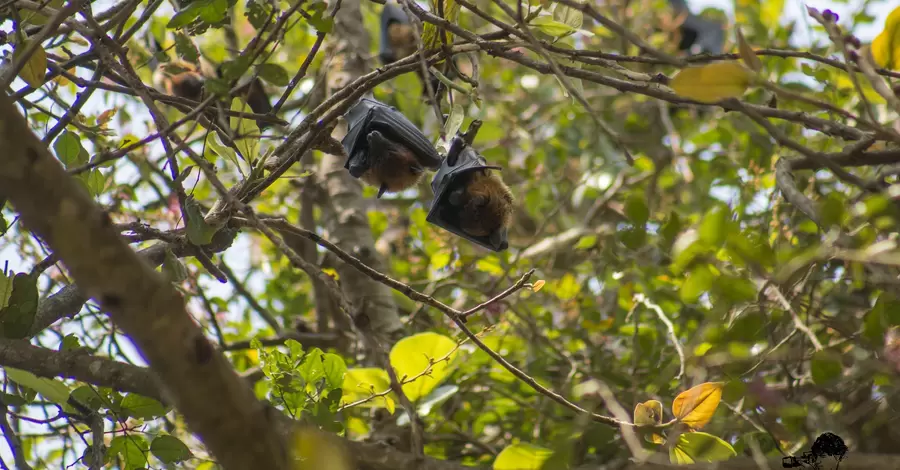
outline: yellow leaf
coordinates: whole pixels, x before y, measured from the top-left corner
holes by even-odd
[[[453,40],[453,35],[446,31],[442,30],[439,36],[437,27],[434,24],[428,23],[424,25],[422,39],[426,50],[440,47],[443,43],[440,35],[445,36],[449,45]],[[459,14],[460,6],[455,0],[445,0],[443,3],[443,18],[452,23],[457,23]],[[436,15],[440,16],[437,6],[437,1],[431,0],[431,11]]]
[[[533,292],[537,292],[541,290],[545,284],[546,282],[543,280],[538,280],[533,284],[532,288]]]
[[[338,273],[335,269],[331,268],[324,268],[323,267],[322,272],[331,277],[336,281],[340,281],[340,277]]]
[[[663,412],[662,403],[657,400],[650,400],[643,403],[638,403],[635,407],[633,417],[634,424],[639,426],[644,425],[659,425],[662,421],[662,414]]]
[[[677,94],[683,97],[706,103],[714,103],[722,99],[742,96],[751,82],[752,72],[742,64],[735,62],[720,62],[698,67],[691,67],[680,71],[671,81],[670,86]]]
[[[97,119],[98,124],[102,126],[109,122],[115,115],[117,111],[117,108],[114,108],[107,110],[100,114]]]
[[[295,430],[293,435],[292,456],[292,469],[297,470],[319,470],[323,469],[334,470],[351,470],[355,467],[345,446],[341,439],[336,436],[322,432],[309,426],[303,426]]]
[[[886,20],[884,29],[873,41],[871,45],[871,50],[874,61],[880,66],[887,69],[895,69],[900,67],[900,7],[896,7],[888,16]]]
[[[673,402],[673,413],[675,417],[694,429],[699,429],[706,425],[712,417],[721,399],[724,382],[708,382],[696,386],[678,395]]]
[[[750,45],[743,36],[739,27],[736,31],[739,49],[739,54],[742,60],[750,69],[759,72],[762,68],[761,60],[758,58]]]
[[[47,67],[47,58],[46,53],[41,45],[38,45],[19,72],[19,77],[32,87],[36,89],[40,87],[44,84]],[[13,55],[14,59],[18,61],[21,55],[27,48],[30,42],[24,42],[16,47]]]

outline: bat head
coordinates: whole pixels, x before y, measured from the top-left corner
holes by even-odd
[[[194,71],[186,71],[170,76],[167,82],[167,92],[172,95],[197,101],[201,101],[203,94],[203,86],[204,82],[202,77]]]

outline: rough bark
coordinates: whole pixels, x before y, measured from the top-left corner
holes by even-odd
[[[374,241],[363,201],[361,183],[350,176],[344,167],[345,159],[340,156],[325,154],[319,166],[319,175],[328,196],[323,208],[326,215],[325,225],[330,241],[355,254],[369,266],[381,272],[388,273],[385,261],[374,248]],[[369,278],[351,266],[339,262],[336,267],[340,277],[343,290],[356,309],[356,322],[381,338],[395,338],[403,329],[390,288]],[[370,36],[363,23],[359,0],[343,0],[335,19],[335,27],[331,37],[332,45],[343,59],[335,62],[343,65],[342,69],[329,71],[329,92],[344,85],[370,71],[366,58],[369,54]]]
[[[23,225],[44,241],[61,260],[84,295],[94,299],[129,337],[163,384],[171,402],[184,417],[190,427],[226,469],[286,468],[286,453],[283,441],[274,428],[263,404],[258,401],[249,387],[234,371],[227,359],[213,347],[186,311],[182,295],[135,252],[117,232],[108,215],[65,170],[33,133],[8,96],[0,96],[0,145],[4,150],[0,163],[0,198],[7,198],[19,214]]]

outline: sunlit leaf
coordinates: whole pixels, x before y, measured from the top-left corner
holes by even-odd
[[[724,382],[708,382],[696,386],[679,394],[673,402],[672,410],[676,418],[695,429],[700,429],[707,424],[715,412],[721,399]]]
[[[671,88],[679,95],[683,97],[706,103],[714,103],[726,98],[733,98],[742,96],[751,83],[752,72],[743,65],[736,62],[720,62],[697,67],[691,67],[681,70],[670,82]]]
[[[532,20],[530,24],[540,31],[550,36],[559,37],[575,32],[577,29],[565,23],[555,20],[549,16],[540,16]]]
[[[508,446],[501,451],[497,456],[493,465],[493,470],[540,470],[544,462],[552,456],[553,450],[527,443],[517,443]]]
[[[342,406],[370,397],[374,394],[384,392],[390,389],[390,378],[385,370],[378,368],[353,368],[347,370],[344,376],[342,388],[343,392],[343,396],[341,402]],[[385,405],[385,402],[378,400],[373,400],[357,406],[368,407],[381,407]]]
[[[67,402],[70,392],[67,386],[57,379],[53,379],[38,377],[30,372],[8,367],[4,367],[4,372],[8,378],[22,386],[30,388],[40,394],[48,400],[69,409]]]
[[[356,468],[344,442],[337,436],[325,433],[310,426],[303,426],[295,428],[291,447],[292,455],[292,470],[351,470]]]
[[[426,375],[417,378],[413,381],[403,385],[403,391],[412,402],[427,395],[446,378],[452,371],[452,361],[458,353],[454,351],[458,344],[452,339],[436,333],[426,332],[404,338],[396,343],[390,353],[390,361],[401,381],[404,376],[408,379],[418,376],[424,372],[429,371]],[[443,358],[450,353],[450,364],[446,361],[430,364]]]
[[[876,36],[871,45],[871,52],[875,63],[884,68],[891,69],[897,69],[900,65],[900,7],[896,7],[886,18],[884,29]]]
[[[730,444],[717,437],[706,433],[698,432],[689,432],[680,435],[677,443],[670,450],[670,462],[678,464],[689,464],[699,462],[713,462],[727,460],[737,455]]]
[[[662,403],[657,400],[650,400],[643,403],[638,403],[635,407],[633,415],[633,422],[637,425],[656,425],[661,423],[663,411]]]

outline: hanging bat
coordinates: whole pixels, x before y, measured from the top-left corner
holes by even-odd
[[[381,38],[379,48],[379,56],[385,65],[398,61],[415,53],[417,49],[416,37],[413,29],[415,26],[401,6],[395,3],[389,2],[384,5],[381,17]],[[439,101],[444,91],[445,85],[429,72],[427,78]],[[422,93],[428,100],[428,89],[421,68],[417,67],[415,71],[422,82]],[[451,80],[456,77],[454,67],[450,67],[445,75]]]
[[[349,156],[345,166],[352,176],[378,188],[378,199],[385,193],[393,193],[402,191],[417,184],[426,169],[436,169],[440,167],[441,158],[431,143],[417,127],[396,109],[370,98],[363,98],[349,110],[345,116],[348,123],[348,131],[342,143]]]
[[[707,19],[701,16],[691,13],[686,0],[669,0],[676,16],[686,15],[685,19],[679,26],[680,38],[677,50],[689,52],[696,45],[701,53],[717,55],[722,53],[725,41],[724,25],[720,22]]]
[[[379,56],[385,65],[406,57],[415,52],[417,48],[413,26],[402,7],[395,3],[386,3],[382,11],[381,20],[381,43],[379,47]]]
[[[431,184],[436,196],[426,220],[431,223],[494,251],[502,251],[508,248],[508,230],[512,219],[514,198],[509,188],[493,170],[501,170],[496,166],[488,166],[484,158],[457,136],[453,141],[447,156]]]

